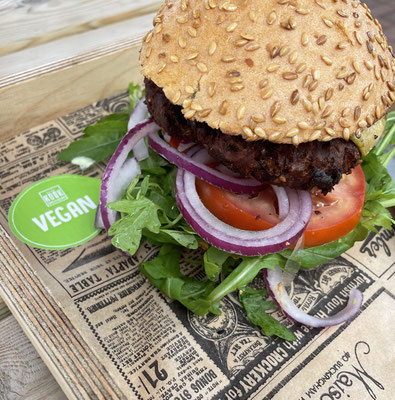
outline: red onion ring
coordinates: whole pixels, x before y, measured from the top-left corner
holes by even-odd
[[[137,161],[133,158],[126,161],[129,154],[135,147],[139,141],[149,134],[160,128],[150,119],[141,122],[133,128],[124,136],[109,162],[104,173],[101,185],[100,198],[100,211],[105,229],[108,230],[112,224],[116,219],[116,212],[107,208],[107,203],[118,200],[121,192],[120,186],[125,187],[141,172]]]
[[[253,179],[238,178],[233,176],[228,175],[209,167],[194,157],[193,158],[180,152],[172,147],[159,137],[156,131],[150,135],[148,140],[151,147],[158,153],[168,161],[173,164],[192,173],[201,179],[216,186],[230,191],[236,193],[258,193],[264,186],[263,184]],[[201,153],[199,157],[204,158],[204,157]]]
[[[287,195],[283,187],[279,187],[274,185],[271,185],[277,197],[278,203],[279,213],[279,217],[282,221],[285,218],[289,211],[289,200]]]
[[[134,178],[141,173],[139,165],[135,158],[131,158],[126,160],[120,169],[115,182],[109,195],[107,202],[115,201],[120,199],[122,195],[126,190]],[[99,207],[96,213],[95,220],[95,228],[105,229],[101,211]],[[111,223],[115,222],[115,213],[113,218],[109,219]],[[111,213],[110,209],[108,212]]]
[[[105,229],[103,221],[101,214],[100,207],[97,207],[95,217],[94,227],[97,229]]]
[[[327,327],[340,324],[354,317],[360,308],[363,300],[363,296],[361,292],[354,288],[350,290],[349,300],[346,307],[335,315],[325,318],[318,318],[305,313],[298,308],[290,298],[284,287],[284,276],[285,272],[278,267],[274,270],[265,269],[265,277],[266,285],[272,298],[282,311],[286,315],[297,322],[314,328]]]
[[[285,190],[289,199],[289,211],[285,219],[271,229],[260,231],[248,231],[235,228],[218,219],[204,206],[196,190],[195,181],[195,176],[191,173],[182,169],[178,169],[176,179],[176,199],[179,210],[190,226],[206,241],[216,247],[227,252],[249,256],[263,255],[280,251],[290,246],[303,232],[311,216],[312,210],[311,196],[308,192],[292,190],[287,188]]]
[[[145,103],[145,97],[138,102],[136,106],[133,110],[130,116],[128,123],[128,132],[137,125],[137,124],[145,119],[148,112],[147,107]],[[148,149],[143,139],[141,139],[135,146],[133,150],[134,157],[139,161],[141,161],[149,157]]]
[[[192,142],[188,142],[181,140],[178,146],[177,145],[177,150],[180,152],[185,152],[195,145],[196,144]],[[162,134],[163,138],[166,142],[166,143],[170,144],[172,137],[162,130]]]

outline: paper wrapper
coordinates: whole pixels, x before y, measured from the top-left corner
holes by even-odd
[[[8,211],[15,196],[33,182],[45,177],[68,173],[81,173],[77,167],[59,162],[56,157],[57,153],[82,134],[82,129],[107,114],[118,111],[127,104],[127,94],[123,93],[28,131],[0,145],[0,223],[11,238],[3,231],[2,250],[1,288],[23,320],[48,363],[70,398],[149,399],[169,400],[204,399],[295,399],[299,400],[366,399],[392,399],[395,392],[394,368],[395,364],[394,335],[395,231],[381,229],[340,257],[311,271],[300,273],[288,289],[294,302],[303,310],[322,317],[336,313],[345,306],[351,288],[357,287],[364,293],[364,301],[360,313],[352,320],[342,325],[325,329],[314,329],[294,323],[277,312],[273,314],[295,333],[297,341],[289,342],[264,336],[246,318],[236,296],[230,295],[221,302],[222,315],[196,316],[158,292],[138,271],[138,264],[156,255],[159,249],[143,244],[135,256],[128,258],[119,253],[104,233],[82,246],[60,251],[43,250],[29,247],[11,235],[7,222]],[[105,166],[101,164],[83,173],[93,177],[101,177]]]

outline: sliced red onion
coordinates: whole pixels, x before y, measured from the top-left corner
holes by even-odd
[[[171,139],[171,136],[164,131],[162,129],[162,135],[164,139],[167,143],[170,143]]]
[[[127,159],[124,163],[120,169],[113,189],[111,192],[113,198],[107,200],[112,201],[119,200],[130,184],[135,177],[141,173],[140,167],[138,161],[134,158]]]
[[[127,160],[128,155],[135,147],[139,141],[149,134],[159,129],[159,127],[150,118],[139,123],[124,136],[109,162],[104,173],[101,185],[100,200],[99,206],[104,226],[107,231],[116,219],[116,212],[107,208],[106,204],[119,199],[120,195],[127,187],[130,182],[141,172],[137,161],[133,158]]]
[[[146,118],[148,111],[147,107],[145,103],[145,97],[139,101],[134,109],[131,114],[128,123],[128,131],[129,131]],[[141,161],[149,157],[148,149],[143,139],[141,139],[136,145],[133,150],[134,156],[137,160],[137,161]]]
[[[277,197],[278,203],[279,213],[279,217],[282,221],[285,218],[289,211],[289,200],[286,192],[284,188],[283,187],[279,187],[275,185],[271,185]]]
[[[314,328],[327,327],[340,324],[354,317],[359,310],[362,304],[363,296],[361,292],[354,288],[350,290],[349,300],[346,307],[335,315],[325,318],[318,318],[305,313],[298,308],[293,302],[286,291],[284,285],[284,276],[285,272],[278,267],[274,270],[265,269],[265,275],[266,285],[272,297],[284,314],[297,322]]]
[[[98,206],[96,210],[95,219],[94,227],[97,229],[102,229],[106,228],[104,226],[103,220],[101,215],[100,206]]]
[[[217,168],[220,172],[222,172],[227,175],[229,176],[233,176],[237,178],[241,178],[240,174],[236,172],[231,170],[222,164],[219,164]]]
[[[181,152],[186,152],[194,146],[195,146],[195,143],[191,142],[187,143],[181,142],[180,143],[177,148],[178,151]]]
[[[193,157],[182,153],[172,147],[159,137],[160,136],[156,132],[149,135],[149,143],[151,147],[168,161],[177,166],[188,171],[205,181],[219,187],[235,193],[256,193],[263,189],[264,185],[253,179],[235,178],[237,177],[227,175],[203,164],[208,155],[202,148],[202,153],[198,153]]]
[[[260,231],[250,231],[234,228],[215,217],[203,204],[196,190],[194,175],[182,169],[178,169],[176,180],[176,199],[179,210],[191,227],[206,241],[216,247],[227,252],[250,256],[263,255],[280,251],[288,247],[301,236],[311,216],[312,210],[311,196],[308,192],[285,189],[289,199],[289,211],[285,219],[271,229]]]
[[[177,150],[180,152],[185,152],[195,145],[195,143],[191,142],[180,141],[179,145],[177,146]],[[162,130],[162,135],[165,141],[170,144],[172,137]]]

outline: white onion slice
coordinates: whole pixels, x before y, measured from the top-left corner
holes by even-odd
[[[360,308],[363,300],[363,295],[359,290],[354,288],[350,290],[349,300],[346,307],[335,315],[325,318],[318,318],[308,314],[299,309],[293,302],[286,291],[284,285],[284,278],[285,272],[278,267],[274,270],[265,269],[265,278],[267,287],[272,297],[284,314],[297,322],[314,328],[327,327],[340,324],[354,317]]]
[[[128,124],[128,132],[137,125],[137,124],[145,119],[148,112],[144,97],[138,103],[132,112],[129,119]],[[138,160],[136,161],[141,161],[149,157],[148,149],[143,139],[141,139],[136,145],[133,150],[134,156]]]
[[[227,252],[249,256],[263,255],[280,251],[288,247],[301,236],[311,216],[312,208],[311,196],[308,192],[285,189],[289,199],[289,211],[285,219],[271,229],[260,231],[250,231],[234,228],[215,217],[203,204],[196,190],[194,174],[178,168],[176,180],[176,199],[178,207],[188,224],[206,241],[216,247]]]
[[[138,142],[150,133],[160,129],[151,119],[145,120],[138,124],[133,128],[124,136],[109,162],[104,173],[101,185],[100,200],[99,206],[104,226],[107,231],[116,219],[116,212],[107,208],[107,204],[111,201],[118,200],[120,195],[127,187],[130,182],[141,172],[137,161],[133,158],[126,161],[129,154],[135,147]]]

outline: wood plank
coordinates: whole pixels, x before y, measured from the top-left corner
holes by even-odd
[[[46,66],[15,76],[0,80],[0,109],[7,110],[7,113],[0,113],[0,140],[4,140],[32,127],[66,114],[87,105],[125,90],[132,79],[139,75],[138,55],[142,36],[131,39],[97,49],[91,52]]]
[[[134,37],[140,36],[152,28],[152,22],[155,12],[142,16],[105,26],[97,29],[63,38],[47,43],[26,49],[0,57],[0,79],[15,79],[15,76],[24,75],[26,78],[28,70],[33,73],[42,67],[61,62],[105,46],[109,46],[115,43],[127,40]]]
[[[5,318],[9,316],[11,314],[8,308],[2,298],[0,296],[0,321]]]
[[[56,400],[65,400],[66,396],[61,389],[31,343],[22,330],[13,316],[10,316],[0,321],[0,400],[14,400],[18,399],[41,400],[47,399]]]
[[[0,56],[40,44],[45,43],[64,37],[96,29],[100,27],[156,11],[160,4],[160,0],[70,0],[66,1],[50,1],[38,3],[34,1],[10,2],[9,7],[0,7]]]
[[[43,293],[45,289],[35,275],[20,252],[11,241],[9,237],[0,224],[0,293],[20,325],[54,376],[69,399],[77,400],[82,399],[125,399],[105,369],[100,363],[70,322],[53,300],[48,292]]]

